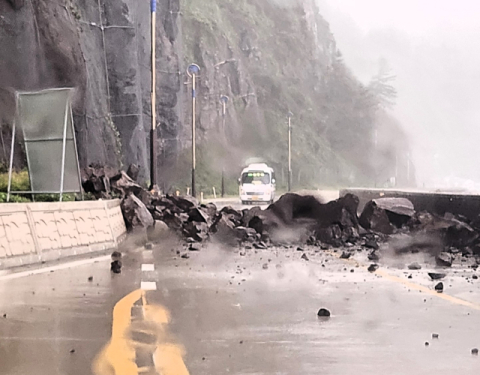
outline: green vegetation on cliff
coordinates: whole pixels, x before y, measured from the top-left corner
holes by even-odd
[[[253,156],[262,158],[276,169],[280,185],[285,185],[287,160],[287,112],[293,112],[293,183],[298,187],[308,187],[356,184],[373,185],[378,176],[375,166],[374,132],[381,103],[386,90],[381,80],[377,80],[376,85],[364,86],[353,76],[345,65],[327,23],[318,12],[313,0],[293,0],[280,2],[272,0],[211,0],[207,2],[191,0],[181,1],[183,17],[184,65],[195,61],[202,69],[200,80],[198,121],[202,137],[200,142],[208,152],[200,152],[199,175],[210,176],[204,182],[206,186],[217,185],[219,172],[215,158],[222,158],[221,152],[215,155],[219,143],[228,150],[230,169],[238,170],[246,159]],[[229,136],[218,136],[218,123],[221,122],[218,99],[224,93],[231,98],[228,109],[227,124]],[[394,163],[390,154],[384,175],[392,175]],[[390,130],[403,137],[399,128]],[[185,111],[185,123],[192,113]]]

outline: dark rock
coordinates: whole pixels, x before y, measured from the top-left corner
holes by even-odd
[[[309,261],[309,259],[307,255],[308,254],[303,253],[303,256],[302,254],[301,259],[306,260],[304,261]]]
[[[93,281],[93,276],[89,276],[91,277],[88,277],[88,281],[91,282]]]
[[[478,348],[474,348],[471,350],[471,354],[473,355],[477,355],[479,354],[479,350]]]
[[[187,253],[185,253],[181,255],[181,258],[184,259],[189,259],[190,257],[191,256]]]
[[[317,316],[320,317],[330,317],[331,315],[330,311],[328,309],[322,308],[317,312]]]
[[[378,198],[367,203],[359,219],[360,224],[366,229],[385,234],[392,234],[396,228],[400,228],[409,222],[415,213],[413,204],[408,199],[402,198]]]
[[[256,232],[260,234],[264,234],[264,225],[263,221],[260,217],[256,216],[254,216],[248,223],[248,227],[254,229]]]
[[[368,257],[367,255],[368,260],[373,261],[378,261],[380,259],[377,253],[375,252],[377,251],[372,251],[372,252],[368,254]]]
[[[442,279],[447,276],[446,275],[445,273],[434,273],[430,272],[429,274],[428,272],[429,277],[433,280],[438,280]]]
[[[165,222],[168,227],[172,230],[177,232],[183,229],[184,223],[188,222],[188,215],[186,214],[180,214],[172,212],[170,209],[166,209],[163,213],[163,217],[162,221]]]
[[[425,346],[429,346],[429,342],[425,342]]]
[[[203,242],[208,238],[209,234],[209,229],[208,225],[204,222],[196,222],[188,221],[183,224],[183,231],[184,236],[188,238],[192,238],[198,242]]]
[[[189,220],[195,222],[211,223],[212,221],[207,212],[204,212],[201,208],[195,207],[194,207],[189,210],[188,216],[189,214]]]
[[[167,199],[171,201],[173,204],[179,208],[184,212],[188,212],[193,208],[198,207],[198,201],[193,197],[189,196],[185,196],[167,195]]]
[[[111,259],[114,260],[120,260],[122,258],[122,254],[118,251],[114,251],[111,255]]]
[[[477,275],[473,275],[472,278],[472,279],[476,279],[474,280],[478,279],[478,276]]]
[[[299,251],[303,251],[305,250],[301,247],[297,247],[297,249],[295,250]]]
[[[118,194],[122,197],[126,197],[130,194],[138,195],[144,189],[127,175],[123,170],[118,175],[110,179],[110,182],[112,190],[113,191]]]
[[[266,249],[268,248],[266,244],[260,241],[261,242],[254,243],[253,246],[254,248],[259,249]]]
[[[445,252],[441,252],[443,253],[438,254],[435,259],[438,266],[449,267],[451,267],[453,262],[453,256],[450,254]]]
[[[191,251],[199,251],[201,250],[201,246],[200,245],[195,243],[191,243],[188,248],[190,252]]]
[[[127,198],[123,199],[121,206],[123,216],[128,229],[130,230],[138,227],[147,228],[154,225],[154,220],[151,214],[146,207],[145,204],[134,195],[130,194]]]
[[[408,269],[413,270],[420,270],[422,268],[420,264],[416,262],[415,262],[413,263],[412,263],[408,265]]]
[[[75,353],[75,349],[71,349],[70,352],[71,353]]]
[[[340,255],[340,259],[348,259],[350,258],[352,254],[348,252],[343,251],[345,252],[342,252],[341,257]]]
[[[267,268],[268,270],[268,264],[266,263],[265,262],[262,266],[262,268],[266,270]]]
[[[439,293],[442,293],[444,289],[444,286],[442,282],[439,282],[439,283],[435,285],[434,289]]]
[[[372,264],[368,267],[367,271],[372,273],[376,271],[379,267],[377,264]]]
[[[365,242],[364,246],[368,248],[375,249],[373,250],[378,250],[379,248],[378,242],[374,239],[367,239]]]
[[[138,180],[138,176],[140,171],[140,167],[135,164],[130,164],[128,168],[126,173],[133,181],[137,181]]]
[[[439,334],[435,333],[433,333],[432,336],[433,339],[438,339],[439,338]]]
[[[122,261],[116,260],[111,263],[111,270],[112,272],[117,274],[121,273],[122,263],[120,262]]]
[[[201,205],[202,210],[206,212],[208,216],[208,217],[213,219],[216,215],[217,213],[217,209],[216,205],[212,203],[209,203],[205,205]]]
[[[240,226],[234,229],[236,235],[238,239],[242,241],[246,241],[250,239],[253,243],[255,241],[257,237],[257,233],[254,229],[250,228],[247,228]]]

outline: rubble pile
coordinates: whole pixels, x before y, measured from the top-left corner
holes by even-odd
[[[218,241],[229,245],[248,244],[257,249],[263,249],[272,244],[286,243],[315,245],[324,248],[332,247],[361,248],[369,250],[368,260],[378,261],[381,244],[388,242],[397,254],[405,253],[426,252],[436,257],[438,266],[450,267],[456,258],[480,257],[480,217],[473,222],[464,217],[447,213],[443,217],[426,212],[416,212],[412,203],[406,198],[378,198],[367,203],[361,215],[357,216],[359,199],[350,193],[334,201],[322,203],[314,197],[288,193],[264,210],[259,207],[241,210],[225,207],[219,210],[214,204],[200,204],[195,198],[187,196],[165,195],[149,191],[136,182],[139,170],[135,165],[130,166],[127,172],[119,171],[106,167],[92,165],[82,171],[82,183],[85,190],[100,199],[118,197],[122,199],[121,207],[127,228],[133,230],[140,228],[153,232],[167,228],[180,235],[189,243],[200,243],[210,240]],[[350,257],[347,251],[343,257]]]

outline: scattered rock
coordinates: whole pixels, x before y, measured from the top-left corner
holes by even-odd
[[[121,273],[122,263],[120,262],[122,261],[116,260],[111,263],[111,270],[112,272],[117,274]]]
[[[445,273],[437,273],[429,272],[428,274],[431,279],[434,280],[438,280],[442,279],[447,276],[446,275]]]
[[[181,258],[185,259],[189,259],[190,257],[191,256],[187,253],[185,253],[181,255]]]
[[[435,333],[433,333],[432,336],[433,339],[438,339],[439,338],[439,334]]]
[[[438,293],[442,293],[444,289],[444,286],[442,282],[439,282],[439,283],[435,285],[435,289]]]
[[[145,244],[144,247],[145,249],[149,250],[153,249],[153,243],[149,242]]]
[[[368,268],[368,272],[371,272],[372,273],[376,271],[379,267],[377,264],[371,264]]]
[[[307,255],[308,254],[303,253],[303,256],[302,254],[301,259],[306,260],[304,261],[309,261],[309,259]]]
[[[420,270],[422,268],[420,264],[416,262],[409,264],[408,267],[409,270]]]
[[[89,276],[91,277],[88,277],[88,281],[91,282],[93,281],[93,276]]]
[[[444,252],[442,252],[436,256],[436,262],[438,266],[449,267],[451,267],[453,262],[453,257],[451,254]]]
[[[350,258],[352,254],[349,252],[347,252],[343,251],[340,257],[340,259],[348,259]]]
[[[190,243],[189,248],[188,246],[189,251],[200,251],[201,249],[201,245],[196,243]]]
[[[378,242],[374,239],[367,239],[364,244],[363,246],[376,250],[380,249],[379,248]]]
[[[262,266],[262,268],[266,270],[267,268],[268,270],[268,264],[266,263],[265,262]]]
[[[297,251],[303,251],[305,250],[301,247],[297,247]]]
[[[253,247],[257,249],[266,249],[268,248],[266,244],[264,242],[260,241],[261,242],[255,243],[254,242]]]
[[[75,349],[71,349],[70,352],[71,353],[75,353]]]
[[[317,316],[320,317],[330,317],[331,315],[330,311],[328,309],[324,308],[320,308],[318,312],[317,311]]]
[[[114,260],[120,260],[122,258],[122,254],[118,251],[114,251],[111,255],[111,259]]]
[[[478,276],[477,275],[473,275],[472,278],[472,279],[476,279],[474,280],[478,279]]]
[[[471,354],[473,355],[477,355],[479,354],[479,350],[478,348],[474,348],[471,350]]]
[[[429,346],[429,342],[425,342],[425,346]]]
[[[5,312],[3,315],[3,318],[7,318],[7,314]]]
[[[372,252],[368,254],[368,257],[367,255],[368,260],[373,261],[379,261],[379,257],[377,253],[375,252],[377,251],[372,251]]]

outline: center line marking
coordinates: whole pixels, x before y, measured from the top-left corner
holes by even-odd
[[[144,290],[156,290],[157,288],[156,282],[146,282],[142,281],[141,284],[141,289]]]
[[[142,264],[141,269],[143,271],[154,271],[155,269],[155,268],[154,264]]]

